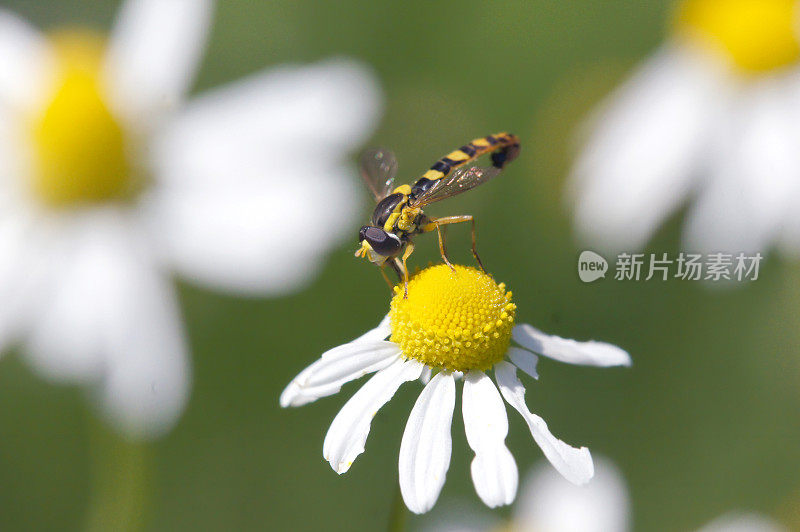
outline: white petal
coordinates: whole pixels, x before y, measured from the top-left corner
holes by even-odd
[[[190,378],[187,355],[177,305],[171,285],[156,269],[148,243],[135,223],[124,214],[109,209],[76,214],[63,219],[51,258],[53,275],[41,301],[26,350],[30,360],[39,371],[49,378],[89,384],[94,388],[101,407],[118,427],[131,435],[143,437],[157,435],[172,426],[183,409],[187,398]]]
[[[105,374],[98,389],[98,399],[112,422],[128,434],[138,437],[152,437],[159,436],[174,426],[185,407],[191,386],[191,367],[182,327],[178,303],[167,280],[155,276],[148,279],[142,279],[138,298],[137,309],[126,314],[128,334],[123,348],[113,352]]]
[[[504,404],[495,386],[483,372],[471,371],[465,375],[462,403],[462,410],[467,440],[475,455],[471,465],[471,472],[476,491],[485,504],[492,508],[511,503],[515,497],[518,483],[518,471],[513,457],[504,442],[508,432],[508,423]]]
[[[13,211],[25,210],[31,212],[29,208],[29,189],[26,177],[30,174],[31,168],[30,145],[27,135],[20,134],[21,123],[24,119],[21,114],[5,106],[0,95],[0,211],[4,215],[13,214]]]
[[[796,75],[791,77],[770,78],[753,83],[743,92],[719,125],[711,163],[709,183],[700,193],[687,217],[684,239],[687,248],[694,251],[735,253],[765,251],[780,233],[785,217],[794,215],[796,207],[795,199],[800,191],[797,177],[800,173],[800,106],[796,103],[800,80]]]
[[[445,481],[451,458],[451,429],[455,398],[455,381],[451,374],[441,371],[427,385],[419,396],[409,417],[402,439],[399,457],[399,481],[402,495],[406,505],[412,512],[420,514],[429,511],[437,500]]]
[[[8,10],[0,9],[0,110],[7,108],[18,111],[29,110],[40,102],[48,88],[53,69],[53,60],[50,49],[44,37],[34,28]]]
[[[353,341],[353,342],[385,340],[391,333],[391,323],[389,314],[387,314],[376,327],[368,331]]]
[[[30,301],[32,290],[38,285],[37,281],[40,277],[41,255],[39,251],[39,236],[35,230],[35,226],[26,214],[7,204],[0,208],[0,259],[0,331],[0,355],[11,342],[15,341],[30,316]]]
[[[348,184],[349,173],[336,169],[320,168],[316,173],[300,174],[295,170],[283,173],[286,183],[273,187],[262,184],[231,183],[228,188],[164,191],[154,199],[154,237],[160,242],[163,256],[175,269],[194,282],[247,295],[263,295],[276,296],[293,292],[308,284],[321,268],[328,252],[339,243],[346,230],[354,228],[358,202],[354,188]],[[331,227],[330,205],[337,205],[336,220]]]
[[[157,238],[161,240],[165,256],[184,274],[199,282],[248,293],[273,295],[290,292],[309,282],[322,265],[326,254],[354,229],[360,209],[360,195],[354,178],[356,171],[344,160],[373,127],[379,98],[373,79],[360,67],[351,62],[333,61],[308,68],[285,68],[205,96],[188,108],[158,142],[155,163],[160,184],[152,197]],[[334,221],[329,210],[336,204]],[[306,151],[313,145],[313,156]]]
[[[766,516],[754,513],[735,512],[731,512],[715,519],[701,528],[698,532],[788,532],[787,528],[777,522]]]
[[[516,347],[510,346],[507,353],[509,359],[520,369],[533,378],[538,379],[539,377],[536,367],[538,362],[538,357],[529,351]]]
[[[506,401],[521,414],[528,425],[534,439],[542,450],[545,456],[561,475],[574,484],[584,484],[592,478],[594,471],[591,455],[587,447],[574,448],[553,436],[542,418],[530,412],[524,400],[525,388],[516,376],[516,369],[511,363],[501,362],[494,366],[495,376],[501,392]]]
[[[213,2],[209,0],[127,0],[119,13],[116,25],[112,33],[106,60],[106,78],[109,85],[109,94],[116,109],[130,120],[143,125],[180,102],[188,90],[199,64],[211,21]]]
[[[423,385],[427,385],[431,378],[432,374],[432,369],[431,367],[426,365],[424,368],[419,380]]]
[[[292,380],[280,396],[281,407],[300,406],[339,392],[343,384],[380,370],[388,366],[397,359],[401,351],[396,344],[386,341],[355,341],[329,350]]]
[[[277,185],[283,184],[286,180],[281,173],[269,172],[264,176],[263,170],[283,171],[307,165],[313,166],[320,160],[341,162],[349,151],[358,148],[375,127],[381,105],[381,96],[376,79],[366,67],[354,61],[343,59],[335,59],[307,66],[285,66],[271,69],[209,92],[191,101],[163,133],[156,155],[161,174],[159,178],[168,182],[194,185],[199,182],[228,186],[232,182],[255,180]]]
[[[342,162],[351,150],[357,149],[375,127],[381,104],[380,90],[372,73],[357,62],[337,59],[306,66],[286,66],[269,70],[205,94],[191,101],[160,136],[155,155],[160,181],[174,185],[195,186],[212,184],[225,188],[239,183],[256,182],[282,187],[287,181],[284,172],[299,168],[301,172],[325,164]]]
[[[527,476],[515,507],[514,524],[520,530],[533,530],[567,532],[627,532],[630,528],[630,502],[625,482],[617,468],[610,462],[601,458],[596,462],[596,475],[590,483],[580,486],[572,484],[559,475],[549,464],[543,463],[537,464]]]
[[[416,361],[398,359],[392,364],[374,375],[342,408],[333,421],[326,435],[323,445],[323,455],[337,473],[342,474],[348,471],[356,457],[364,451],[364,445],[370,430],[371,421],[381,407],[391,399],[401,384],[418,378],[422,370],[422,364]]]
[[[513,339],[522,346],[541,355],[566,363],[604,367],[617,366],[629,366],[633,363],[629,354],[624,350],[616,346],[604,342],[592,341],[581,342],[552,335],[545,334],[529,324],[519,324],[514,327],[512,333]]]
[[[676,209],[692,189],[694,176],[706,149],[709,131],[726,97],[725,86],[714,64],[694,51],[668,47],[660,51],[644,65],[640,71],[614,94],[594,119],[591,133],[571,175],[570,192],[574,203],[576,228],[582,239],[606,250],[617,251],[641,248],[661,222]]]

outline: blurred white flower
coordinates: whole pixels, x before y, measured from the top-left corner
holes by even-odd
[[[206,41],[213,6],[210,0],[128,0],[107,40],[83,29],[43,35],[8,11],[0,10],[0,344],[0,351],[17,342],[37,370],[49,379],[87,384],[112,422],[133,436],[153,436],[172,426],[186,404],[191,372],[170,274],[176,271],[198,282],[246,294],[277,295],[296,289],[310,280],[329,251],[355,221],[358,197],[346,155],[369,134],[380,108],[380,94],[372,75],[356,63],[338,59],[306,67],[280,67],[185,102]],[[320,232],[323,220],[330,222],[330,206],[335,204],[337,219]]]
[[[586,486],[576,486],[564,481],[543,464],[539,464],[530,471],[524,484],[523,492],[514,510],[512,528],[517,531],[582,532],[624,532],[630,529],[630,505],[626,484],[621,474],[613,463],[603,458],[596,458],[595,463],[595,477]]]
[[[567,482],[544,463],[538,464],[531,469],[523,483],[522,492],[514,508],[510,522],[505,522],[489,516],[464,515],[464,511],[455,511],[442,512],[423,529],[429,532],[486,532],[494,530],[506,530],[510,532],[627,532],[632,529],[630,496],[623,475],[610,460],[600,457],[595,460],[595,476],[589,484],[578,486]],[[759,514],[738,512],[727,514],[702,527],[699,532],[787,532],[785,528],[768,518]]]
[[[524,400],[525,388],[517,376],[517,368],[536,379],[537,353],[567,363],[605,367],[632,364],[628,352],[603,342],[578,342],[548,335],[527,324],[513,326],[516,307],[505,285],[474,269],[457,266],[454,273],[444,264],[430,267],[415,275],[409,283],[407,300],[403,298],[403,288],[397,287],[389,315],[374,329],[351,342],[329,350],[296,377],[281,394],[281,406],[299,406],[339,392],[342,385],[370,373],[377,372],[339,411],[324,440],[323,455],[338,474],[347,472],[364,447],[373,417],[403,383],[419,379],[426,384],[411,412],[401,442],[399,458],[399,483],[405,504],[415,513],[425,513],[433,507],[445,482],[451,455],[451,426],[456,396],[456,381],[464,377],[462,411],[468,444],[475,453],[471,468],[475,490],[486,505],[495,507],[511,503],[516,495],[518,474],[515,461],[505,444],[508,423],[503,399],[523,416],[536,443],[556,470],[573,484],[585,484],[595,473],[588,448],[574,448],[553,436],[542,418],[530,412]],[[497,385],[485,374],[492,369]],[[508,346],[512,338],[523,347]]]
[[[590,483],[579,486],[567,482],[545,463],[539,463],[530,470],[522,484],[520,496],[514,506],[511,519],[505,523],[496,517],[473,515],[474,511],[450,508],[438,513],[424,529],[428,532],[487,532],[495,530],[506,530],[510,532],[627,532],[630,528],[630,505],[627,487],[622,476],[613,463],[602,457],[595,457],[595,474]]]
[[[765,516],[753,513],[731,512],[715,519],[711,522],[701,528],[698,532],[788,532],[788,529]]]
[[[778,243],[800,254],[800,211],[794,207],[800,199],[800,55],[800,9],[794,0],[687,0],[681,3],[674,19],[673,36],[600,108],[588,125],[588,138],[570,177],[568,196],[574,211],[576,229],[582,239],[612,252],[642,248],[661,223],[685,203],[691,201],[684,229],[684,244],[693,251],[756,252]]]

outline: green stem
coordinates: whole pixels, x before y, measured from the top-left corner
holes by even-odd
[[[130,440],[115,433],[93,415],[89,414],[89,431],[91,462],[91,492],[85,531],[90,532],[98,532],[110,530],[132,532],[143,529],[145,522],[145,512],[148,501],[147,493],[150,461],[147,444]]]
[[[407,510],[400,490],[399,481],[396,485],[395,495],[390,510],[388,524],[388,532],[403,532],[405,528],[407,514]]]

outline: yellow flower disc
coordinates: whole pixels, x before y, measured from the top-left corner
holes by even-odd
[[[74,204],[124,198],[130,194],[133,187],[130,164],[127,157],[125,132],[107,105],[101,75],[104,46],[101,38],[89,32],[72,32],[55,35],[52,40],[59,67],[52,91],[33,120],[32,131],[34,154],[34,171],[32,187],[35,196],[47,205],[58,207]]]
[[[503,359],[509,345],[515,314],[516,305],[511,302],[512,292],[506,291],[503,283],[498,284],[488,275],[470,267],[455,266],[455,273],[445,263],[425,269],[414,276],[409,283],[408,298],[404,300],[403,285],[396,287],[390,310],[392,341],[398,344],[406,357],[415,359],[434,368],[458,371],[475,369],[486,370]]]
[[[686,0],[681,4],[676,21],[678,32],[698,39],[716,50],[724,53],[740,70],[751,73],[761,73],[796,63],[800,57],[800,44],[798,40],[798,6],[796,0]]]

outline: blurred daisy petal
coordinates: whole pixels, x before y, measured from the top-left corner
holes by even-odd
[[[98,390],[98,397],[111,422],[127,433],[139,437],[151,437],[160,436],[174,425],[184,409],[188,398],[191,380],[191,371],[187,349],[183,337],[179,309],[171,286],[154,272],[150,272],[150,278],[143,277],[140,284],[131,284],[131,288],[140,290],[136,303],[136,308],[124,314],[129,321],[125,335],[124,344],[109,352],[111,356],[106,373],[103,377]]]
[[[414,513],[424,513],[431,509],[437,500],[445,481],[446,474],[449,468],[451,455],[451,431],[452,419],[455,402],[455,381],[451,374],[440,371],[425,387],[419,396],[410,414],[402,439],[399,456],[399,479],[402,496],[407,507]]]
[[[316,361],[295,377],[281,394],[280,403],[282,407],[299,406],[312,402],[320,398],[337,393],[343,384],[380,370],[388,366],[398,358],[400,350],[395,343],[384,341],[356,341],[333,348],[326,352]]]
[[[347,233],[347,228],[356,223],[360,196],[352,176],[355,172],[343,159],[371,129],[379,99],[374,79],[352,62],[334,61],[311,67],[282,69],[273,73],[256,76],[229,89],[209,94],[191,106],[162,137],[156,152],[156,162],[162,182],[152,199],[158,237],[162,240],[164,253],[182,273],[200,282],[246,293],[281,294],[305,284],[322,265],[325,256]],[[336,223],[331,224],[330,205],[337,205]],[[308,147],[313,146],[313,157],[308,156]]]
[[[162,246],[162,252],[179,272],[196,282],[249,295],[281,295],[295,290],[307,283],[324,266],[324,257],[331,248],[339,243],[343,230],[354,218],[357,204],[348,173],[344,171],[319,168],[316,172],[301,173],[297,170],[282,172],[285,181],[278,190],[267,183],[244,183],[233,181],[226,187],[214,187],[179,190],[160,190],[152,205],[156,210],[153,220],[153,229]],[[328,231],[320,231],[320,227],[330,227],[330,204],[339,206],[335,227]]]
[[[292,180],[281,173],[296,168],[301,173],[325,164],[338,164],[371,133],[382,104],[377,82],[371,73],[358,63],[341,58],[306,66],[284,66],[261,73],[212,91],[192,100],[163,133],[156,147],[156,163],[160,170],[159,178],[169,184],[215,184],[227,187],[238,182],[255,181],[281,187]]]
[[[587,447],[574,448],[553,436],[542,418],[530,412],[525,402],[525,388],[516,376],[516,369],[511,363],[501,362],[495,366],[495,377],[501,392],[506,401],[521,414],[528,425],[534,439],[542,450],[545,456],[561,475],[574,484],[584,484],[592,478],[594,471],[591,455]]]
[[[708,185],[700,192],[687,218],[684,239],[688,249],[730,253],[759,251],[767,248],[779,234],[785,218],[793,216],[796,210],[794,200],[800,192],[797,182],[800,160],[797,145],[800,134],[800,106],[795,103],[800,86],[797,77],[763,80],[758,89],[740,94],[737,104],[720,128]]]
[[[463,415],[466,435],[470,448],[476,453],[471,465],[472,478],[477,493],[484,503],[492,508],[511,503],[516,495],[518,480],[518,471],[513,457],[505,444],[508,428],[507,416],[503,402],[495,386],[485,373],[478,371],[471,371],[465,375],[462,403]]]
[[[86,383],[97,387],[97,396],[112,422],[133,436],[155,436],[172,425],[183,408],[188,392],[189,373],[186,351],[176,304],[170,285],[157,271],[150,251],[142,236],[121,213],[108,209],[91,212],[67,221],[49,259],[51,271],[49,290],[38,303],[38,316],[28,341],[28,356],[39,371],[52,379]]]
[[[108,349],[120,347],[117,343],[126,332],[124,312],[130,311],[136,304],[139,294],[130,288],[131,283],[141,284],[144,269],[137,247],[128,234],[128,221],[109,210],[75,218],[58,220],[59,227],[52,226],[44,229],[51,244],[47,248],[48,278],[44,283],[46,287],[37,304],[39,314],[28,341],[29,358],[40,372],[53,379],[92,382],[101,377],[106,368]]]
[[[151,125],[144,121],[156,118],[182,101],[189,88],[199,64],[209,29],[213,7],[211,0],[126,0],[118,16],[107,54],[106,65],[109,94],[116,109],[132,122],[146,127]]]
[[[4,352],[6,347],[14,340],[18,333],[20,326],[25,322],[27,304],[25,295],[29,293],[35,272],[37,246],[35,242],[36,236],[24,217],[12,216],[6,211],[0,217],[0,302],[0,355]]]
[[[43,98],[53,66],[53,58],[44,36],[26,22],[11,12],[0,8],[0,113],[7,107],[17,111],[30,109]]]
[[[594,341],[581,342],[543,333],[531,325],[523,323],[515,326],[513,330],[513,339],[522,346],[543,356],[565,363],[603,367],[618,366],[629,366],[633,363],[629,354],[624,350],[609,343]]]
[[[402,383],[418,379],[422,370],[422,365],[418,361],[397,359],[394,363],[377,373],[352,396],[342,408],[334,419],[326,435],[323,445],[323,455],[337,473],[342,474],[348,471],[356,457],[364,451],[364,445],[370,430],[371,421],[381,407],[392,398]]]
[[[630,528],[630,504],[626,486],[624,480],[614,465],[607,460],[599,459],[596,464],[595,476],[589,484],[577,486],[566,480],[548,464],[543,463],[538,465],[529,473],[524,482],[519,499],[515,505],[514,524],[520,530],[600,532],[627,532]]]
[[[693,173],[706,148],[706,135],[725,96],[725,87],[712,64],[699,54],[691,54],[676,47],[666,47],[650,59],[638,73],[615,93],[591,123],[592,133],[571,175],[571,190],[575,208],[577,231],[584,240],[613,251],[641,248],[661,222],[680,205],[692,188]]]

